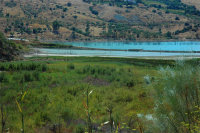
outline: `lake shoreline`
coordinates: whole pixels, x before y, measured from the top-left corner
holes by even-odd
[[[75,56],[96,57],[111,57],[132,58],[153,58],[157,57],[162,58],[169,58],[173,57],[177,58],[181,57],[194,58],[199,58],[200,56],[200,42],[188,42],[182,41],[184,42],[156,42],[142,43],[132,42],[128,43],[122,42],[93,42],[89,43],[81,42],[79,43],[75,42],[71,44],[72,45],[63,42],[57,43],[42,43],[40,42],[31,44],[32,47],[32,51],[26,55],[25,54],[26,57],[37,56]]]
[[[200,58],[200,56],[177,56],[179,55],[175,56],[122,56],[124,57],[120,56],[103,56],[105,55],[98,56],[90,55],[92,56],[78,55],[60,54],[56,54],[46,53],[39,52],[35,53],[31,53],[24,55],[25,58],[38,57],[86,57],[84,58],[91,57],[96,57],[111,58],[120,58],[127,59],[125,58],[129,59],[127,58],[131,59],[129,58],[135,59],[133,58],[138,59],[148,59],[163,60],[177,60],[181,59],[182,61],[182,59],[187,60],[193,59]]]
[[[57,49],[61,50],[59,49],[64,50],[94,50],[109,51],[120,51],[135,52],[154,52],[161,53],[159,52],[166,53],[200,53],[200,51],[178,51],[162,50],[152,50],[136,49],[126,49],[128,50],[122,49],[110,49],[96,48],[82,47],[74,46],[68,45],[70,46],[66,45],[65,44],[66,48],[64,47],[54,47],[56,48],[52,47],[54,48],[50,47],[41,47],[43,46],[39,47],[34,47],[34,49],[44,49],[42,48],[47,49]]]
[[[72,41],[64,40],[50,40],[52,41],[44,40],[40,40],[41,43],[53,43],[60,42],[67,43],[71,43],[78,42],[76,43],[82,42],[86,43],[97,42],[126,42],[128,43],[133,42],[137,43],[138,41],[138,43],[145,42],[143,43],[148,42],[200,42],[200,39],[177,39],[179,40],[175,39],[171,39],[157,40],[124,40],[126,41],[122,40],[105,40],[99,39],[101,40],[76,40]]]

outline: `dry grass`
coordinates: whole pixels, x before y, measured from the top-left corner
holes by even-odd
[[[60,30],[60,36],[52,34],[52,32],[48,30],[42,34],[32,35],[25,34],[21,35],[14,33],[19,37],[25,37],[30,39],[28,40],[33,40],[37,37],[46,40],[52,39],[53,40],[59,39],[60,40],[64,40],[70,36],[71,32],[70,27],[76,27],[85,32],[87,22],[91,22],[96,23],[96,22],[103,23],[115,18],[114,15],[118,14],[128,19],[135,17],[142,21],[136,24],[143,24],[141,23],[147,24],[137,28],[143,30],[153,32],[157,32],[161,24],[167,23],[169,26],[163,28],[163,33],[170,31],[174,32],[178,29],[182,29],[182,23],[187,23],[185,22],[191,23],[191,20],[184,16],[172,14],[173,13],[166,14],[164,10],[159,10],[155,13],[151,12],[156,8],[148,8],[141,4],[138,6],[136,6],[132,9],[128,9],[129,11],[128,13],[126,12],[127,8],[120,8],[115,6],[103,5],[97,5],[93,8],[98,11],[100,15],[96,16],[90,12],[89,7],[94,5],[86,3],[81,0],[64,0],[50,1],[51,2],[45,1],[43,3],[39,0],[35,0],[32,3],[31,0],[21,0],[22,7],[26,6],[30,3],[31,8],[36,11],[43,6],[48,8],[42,10],[38,15],[38,18],[34,18],[32,15],[32,20],[27,18],[23,11],[19,5],[19,1],[13,0],[18,3],[16,7],[12,8],[9,8],[2,4],[0,6],[3,10],[4,14],[10,13],[9,14],[14,17],[9,17],[9,22],[6,21],[6,18],[0,18],[0,31],[4,31],[7,26],[12,24],[17,19],[22,19],[26,23],[30,23],[29,28],[47,28],[46,25],[48,25],[51,27],[53,21],[56,20],[61,21],[63,25]],[[91,33],[90,35],[94,36],[98,36],[103,30],[96,25],[90,28]],[[198,8],[200,2],[196,0],[183,0],[184,3],[195,4]],[[56,5],[61,5],[69,10],[65,12],[61,9],[56,8]],[[148,24],[157,24],[157,26],[152,29],[148,28]],[[89,37],[83,35],[79,35],[81,39],[85,39]],[[72,6],[70,7],[67,6],[68,1],[72,3]],[[180,18],[180,22],[174,19],[178,16]],[[187,35],[192,36],[192,33],[188,32]],[[50,8],[55,8],[55,10],[50,11]],[[77,20],[74,19],[74,16],[77,16]],[[7,33],[7,36],[10,36],[10,33]],[[10,0],[5,0],[6,2]],[[130,20],[133,22],[135,20]],[[161,13],[162,15],[157,14]]]
[[[200,1],[198,0],[182,0],[182,2],[186,4],[193,5],[197,8],[200,9]]]

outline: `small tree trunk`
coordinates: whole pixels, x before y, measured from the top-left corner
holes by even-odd
[[[144,133],[142,124],[141,124],[139,119],[137,118],[138,125],[139,127],[139,131],[140,133]]]
[[[22,119],[22,131],[20,132],[24,133],[25,132],[24,129],[24,116],[22,111],[21,115]]]
[[[113,123],[112,114],[112,110],[109,111],[110,115],[110,123],[111,133],[113,132]]]
[[[58,127],[59,125],[58,129],[59,127],[59,133],[61,133],[61,128],[60,117],[59,118],[59,122]]]
[[[188,116],[187,114],[188,118],[188,123],[189,121],[188,125],[189,123],[189,132],[191,132],[191,116],[190,112],[191,114],[189,107],[188,94],[188,88],[186,86],[186,90],[185,97],[186,105]]]
[[[5,117],[4,119],[5,115],[4,117],[3,104],[1,107],[1,117],[2,129],[2,133],[4,133],[5,127]]]
[[[89,90],[87,88],[87,104],[88,118],[88,133],[92,133],[92,129],[90,116],[89,109]]]

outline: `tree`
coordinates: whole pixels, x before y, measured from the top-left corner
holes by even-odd
[[[75,27],[72,28],[71,39],[75,40],[73,39],[76,39],[75,28]]]
[[[68,7],[71,7],[72,5],[71,1],[70,3],[69,1],[67,4]]]
[[[86,27],[85,31],[87,36],[89,36],[90,32],[89,29],[90,31],[90,25],[88,21]]]
[[[61,25],[56,19],[53,23],[53,33],[58,34],[59,34],[59,31],[58,31]]]
[[[3,10],[4,9],[0,9],[0,17],[4,17]]]
[[[170,33],[169,30],[166,34],[166,37],[169,39],[173,38],[172,37],[171,31]]]

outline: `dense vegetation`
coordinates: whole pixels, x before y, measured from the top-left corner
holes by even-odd
[[[187,132],[191,133],[194,132],[198,132],[200,128],[199,121],[200,121],[199,112],[199,87],[200,83],[199,76],[199,70],[200,70],[198,65],[186,64],[180,61],[175,67],[171,68],[162,69],[160,72],[162,78],[158,81],[161,83],[158,83],[156,88],[157,94],[155,103],[156,107],[155,109],[157,117],[160,123],[158,126],[162,131],[163,132]]]
[[[9,62],[5,63],[0,63],[0,79],[0,93],[1,99],[0,103],[1,111],[1,122],[0,126],[3,131],[20,132],[21,129],[28,133],[35,132],[72,132],[81,133],[92,130],[96,132],[115,132],[119,131],[136,132],[192,132],[199,126],[196,120],[199,120],[198,114],[199,100],[199,91],[197,86],[199,86],[198,73],[199,70],[198,61],[191,61],[175,63],[174,61],[132,59],[84,57],[46,57],[42,58],[30,58],[26,61]]]
[[[70,45],[66,45],[51,43],[44,43],[37,42],[29,44],[33,47],[42,48],[74,48],[72,47],[76,48],[74,46]]]
[[[22,113],[24,118],[24,126],[26,132],[44,132],[48,130],[55,132],[59,130],[62,132],[82,132],[87,130],[87,108],[89,108],[93,130],[101,132],[110,131],[109,125],[100,126],[103,123],[110,120],[108,109],[112,110],[112,118],[115,123],[113,126],[113,131],[117,127],[119,123],[126,122],[125,126],[130,126],[135,129],[137,125],[134,121],[137,113],[144,113],[151,112],[153,107],[151,98],[147,96],[149,92],[144,87],[145,83],[143,83],[143,76],[146,75],[145,67],[134,66],[118,62],[108,63],[113,59],[93,58],[88,59],[86,58],[56,58],[57,61],[40,61],[40,59],[33,59],[34,61],[6,63],[1,63],[0,66],[2,73],[0,73],[1,89],[1,106],[6,118],[5,123],[4,130],[8,129],[12,132],[19,132],[22,127],[21,121]],[[87,98],[86,94],[87,90],[94,93],[89,95],[89,105],[87,105]],[[154,73],[155,69],[151,68],[147,72]],[[104,63],[98,63],[96,62],[101,60],[106,62]],[[126,118],[130,119],[130,123],[127,123]],[[67,61],[59,61],[59,59],[63,60]],[[22,96],[24,100],[21,100]]]
[[[8,40],[4,37],[3,33],[0,33],[0,60],[12,60],[16,58],[20,55],[20,52],[22,52],[23,47],[20,45]]]

